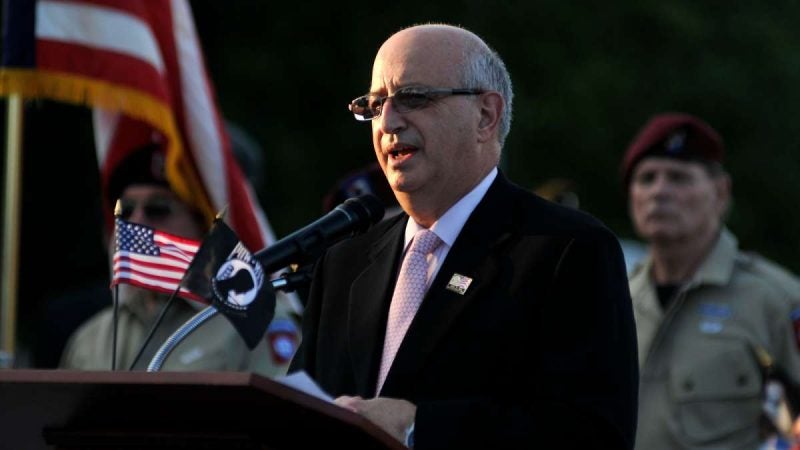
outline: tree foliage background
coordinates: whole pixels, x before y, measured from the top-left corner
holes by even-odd
[[[800,3],[783,0],[769,2],[640,0],[612,2],[512,1],[495,2],[471,0],[342,3],[314,0],[300,3],[251,1],[194,1],[192,5],[207,64],[223,115],[248,132],[263,150],[264,164],[259,196],[279,238],[322,215],[322,196],[345,174],[374,160],[368,124],[355,122],[345,106],[368,89],[373,55],[391,33],[415,23],[442,22],[461,25],[479,34],[502,55],[511,74],[516,94],[513,125],[504,152],[503,170],[517,183],[531,189],[556,176],[576,182],[581,207],[599,218],[621,237],[634,237],[627,214],[626,199],[619,178],[619,163],[625,148],[638,129],[654,112],[685,111],[704,118],[722,134],[727,146],[727,166],[734,179],[734,201],[728,223],[743,245],[800,272],[800,212],[798,135],[795,121],[800,115],[800,30],[796,25]],[[45,299],[107,276],[89,111],[46,102],[30,102],[26,110],[23,232],[21,250],[20,310],[23,335],[37,336],[36,320],[44,313]],[[42,256],[55,254],[68,263],[45,275]]]
[[[459,24],[478,33],[502,55],[512,76],[516,95],[513,126],[504,151],[504,170],[516,182],[532,189],[554,176],[575,181],[582,207],[602,219],[619,235],[633,237],[618,169],[624,149],[640,126],[655,112],[686,111],[704,118],[723,135],[727,148],[727,166],[734,178],[734,202],[729,223],[746,248],[757,250],[799,271],[799,215],[793,205],[800,204],[798,136],[794,120],[800,116],[800,35],[794,19],[800,11],[798,2],[646,1],[612,2],[510,1],[498,2],[465,1],[364,4],[304,3],[294,8],[280,8],[260,2],[197,2],[193,4],[209,67],[224,114],[253,134],[265,149],[267,184],[260,194],[279,236],[318,216],[321,196],[345,173],[374,160],[368,125],[355,122],[344,106],[368,89],[373,55],[387,36],[405,26],[432,21]]]

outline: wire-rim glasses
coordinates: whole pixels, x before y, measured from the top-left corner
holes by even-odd
[[[410,111],[424,108],[445,97],[456,95],[481,95],[484,91],[478,89],[460,88],[453,89],[447,88],[404,87],[399,89],[392,95],[386,95],[368,94],[354,99],[348,107],[358,121],[369,121],[380,117],[384,103],[392,98],[394,108],[400,113],[405,113]]]

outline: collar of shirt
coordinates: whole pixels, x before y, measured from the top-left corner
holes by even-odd
[[[718,285],[722,286],[728,284],[733,275],[734,267],[738,250],[738,242],[736,238],[724,225],[715,244],[703,263],[699,268],[693,278],[693,282],[698,285],[703,284]]]
[[[738,252],[738,242],[736,238],[727,228],[723,226],[716,243],[694,275],[679,289],[686,290],[702,285],[718,285],[722,286],[729,284],[733,274],[736,256]],[[663,317],[664,311],[658,302],[655,284],[651,276],[653,263],[652,257],[649,253],[643,261],[639,263],[630,276],[629,285],[631,295],[638,307],[638,312],[658,321]]]
[[[483,198],[497,175],[498,171],[496,167],[491,170],[489,174],[469,192],[444,213],[430,228],[444,243],[433,253],[428,276],[428,284],[434,278],[438,270],[461,231],[466,221]],[[406,252],[415,233],[424,228],[413,220],[409,219],[405,231],[404,250],[403,255]]]

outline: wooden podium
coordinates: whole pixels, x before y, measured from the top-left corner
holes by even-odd
[[[279,383],[254,374],[230,372],[90,372],[55,370],[0,370],[0,449],[175,449],[284,449],[305,448],[404,449],[403,445],[375,425],[358,415]]]

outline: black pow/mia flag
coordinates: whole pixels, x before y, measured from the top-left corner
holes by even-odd
[[[245,341],[249,349],[254,349],[263,337],[274,315],[275,305],[275,294],[268,276],[250,252],[240,241],[234,232],[221,220],[216,220],[211,230],[201,244],[195,256],[194,261],[183,280],[182,286],[194,293],[211,300],[214,307],[228,318]]]

